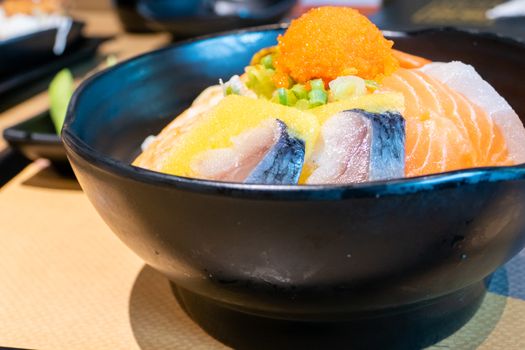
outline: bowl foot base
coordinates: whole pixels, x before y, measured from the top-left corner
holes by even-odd
[[[473,316],[481,304],[487,290],[483,281],[444,297],[431,304],[418,307],[411,306],[408,310],[393,314],[379,315],[373,318],[353,320],[348,316],[349,321],[325,322],[299,321],[291,321],[258,316],[242,312],[225,307],[211,300],[172,284],[174,293],[185,312],[209,334],[220,341],[236,349],[293,349],[297,348],[312,349],[420,349],[434,344],[455,332]]]

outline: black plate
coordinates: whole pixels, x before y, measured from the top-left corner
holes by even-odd
[[[3,136],[11,148],[24,156],[28,159],[33,161],[40,158],[45,158],[51,161],[54,166],[64,174],[71,174],[71,169],[67,159],[63,145],[59,137],[56,133],[48,111],[46,111],[34,117],[8,128],[3,131]]]
[[[3,110],[5,104],[10,104],[11,100],[17,100],[11,104],[21,101],[18,95],[24,95],[22,100],[47,88],[47,84],[34,89],[33,87],[29,88],[27,84],[47,76],[51,76],[63,68],[71,65],[89,57],[95,54],[99,46],[107,38],[81,38],[78,42],[71,47],[62,55],[46,63],[7,77],[0,78],[0,110]],[[24,88],[22,92],[20,88]]]
[[[54,54],[53,49],[57,32],[56,28],[27,34],[2,41],[0,41],[0,79],[4,79],[8,77],[12,77],[28,69],[47,63],[60,57]],[[67,37],[65,55],[68,49],[82,39],[82,30],[84,26],[83,22],[74,21]]]
[[[10,146],[18,150],[29,159],[34,160],[41,158],[46,158],[54,162],[67,162],[65,152],[59,137],[56,133],[48,111],[46,111],[34,117],[8,128],[3,131],[3,136]]]

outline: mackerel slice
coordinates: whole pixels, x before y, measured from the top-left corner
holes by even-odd
[[[314,170],[306,182],[307,184],[352,183],[358,183],[370,181],[385,180],[403,177],[405,172],[405,120],[398,112],[372,113],[357,109],[353,109],[335,114],[324,123],[321,130],[321,139],[313,156],[313,164]]]
[[[286,124],[280,120],[276,120],[277,134],[276,141],[263,158],[246,179],[244,183],[277,184],[297,184],[303,166],[305,153],[305,143],[298,138],[292,136],[288,133]]]
[[[247,130],[239,135],[232,137],[232,147],[206,151],[196,156],[190,165],[196,177],[214,180],[234,182],[241,182],[255,184],[276,184],[280,185],[297,184],[303,166],[305,154],[305,143],[300,139],[288,133],[288,128],[283,121],[276,119],[269,119],[255,128]]]

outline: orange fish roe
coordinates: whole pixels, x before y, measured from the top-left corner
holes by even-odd
[[[364,16],[354,9],[343,7],[332,7],[328,6],[312,9],[299,18],[293,21],[285,34],[278,38],[278,45],[279,53],[275,60],[276,72],[274,82],[277,86],[283,86],[285,82],[284,75],[290,75],[296,82],[303,83],[311,79],[322,78],[326,83],[340,76],[349,75],[356,75],[366,79],[380,80],[384,75],[389,75],[395,71],[399,65],[392,52],[393,42],[385,39],[379,29]]]

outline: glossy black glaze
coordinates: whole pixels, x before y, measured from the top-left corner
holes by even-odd
[[[187,42],[127,61],[89,79],[76,92],[69,107],[63,137],[67,152],[82,188],[111,229],[135,252],[184,290],[226,308],[275,319],[310,321],[354,321],[364,318],[386,317],[398,309],[411,317],[417,317],[416,309],[459,294],[484,279],[525,246],[525,170],[522,166],[465,170],[425,177],[347,186],[275,186],[222,183],[163,175],[127,165],[137,154],[139,145],[146,136],[158,132],[172,117],[182,111],[203,88],[242,70],[259,48],[274,44],[280,28],[252,30]],[[461,60],[472,64],[506,97],[520,115],[525,115],[525,100],[518,98],[523,75],[525,46],[489,36],[442,30],[410,34],[390,33],[399,48],[416,53],[424,53],[431,59]],[[442,307],[425,317],[436,317],[442,326],[452,319]],[[436,328],[420,335],[435,340],[443,336]],[[465,311],[480,300],[466,296]]]
[[[53,53],[53,48],[57,31],[56,29],[49,29],[12,38],[4,41],[0,41],[0,78],[4,78],[7,76],[11,76],[15,73],[28,69],[36,65],[41,65],[46,62],[56,59],[57,56]],[[72,46],[81,39],[82,29],[85,23],[74,21],[67,37],[66,48]]]

